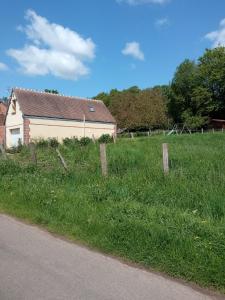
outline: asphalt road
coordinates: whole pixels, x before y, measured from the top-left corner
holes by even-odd
[[[60,300],[64,299],[89,300],[165,300],[192,300],[225,299],[196,289],[191,287],[159,275],[126,265],[117,260],[95,252],[80,246],[67,242],[33,226],[27,225],[5,215],[0,215],[0,300]]]

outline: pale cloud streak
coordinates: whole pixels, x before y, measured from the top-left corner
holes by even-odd
[[[76,80],[83,76],[87,75],[90,71],[86,64],[89,61],[94,59],[95,55],[95,45],[91,38],[86,39],[76,32],[59,24],[51,23],[45,18],[36,14],[36,12],[32,10],[27,10],[25,17],[28,23],[25,27],[19,26],[18,30],[25,33],[27,38],[28,43],[26,43],[22,49],[8,49],[7,54],[15,59],[18,63],[22,72],[29,75],[45,75],[49,74],[66,79]]]
[[[150,4],[161,4],[161,5],[169,2],[171,0],[115,0],[119,3],[127,3],[127,4],[135,6],[135,5]]]
[[[0,63],[0,71],[4,71],[8,70],[8,66],[5,64],[1,62]]]
[[[212,42],[212,47],[225,46],[225,19],[222,19],[217,30],[210,32],[204,36],[204,37]]]
[[[170,22],[168,18],[159,18],[161,19],[157,19],[155,22],[155,26],[158,28],[166,27],[169,26]]]
[[[144,61],[143,60],[145,59],[144,54],[141,49],[139,43],[134,41],[135,42],[131,42],[127,43],[126,44],[123,50],[122,49],[122,54],[127,56],[131,56],[136,59]]]

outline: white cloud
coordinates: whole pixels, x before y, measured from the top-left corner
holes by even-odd
[[[225,19],[224,19],[220,22],[218,30],[210,32],[209,33],[205,35],[205,38],[209,40],[213,43],[212,46],[214,47],[221,46],[225,46]]]
[[[8,66],[5,64],[1,62],[0,63],[0,71],[3,71],[8,70]]]
[[[10,49],[7,51],[8,55],[16,59],[21,69],[25,74],[34,75],[44,75],[51,74],[58,77],[75,80],[89,73],[89,68],[84,64],[88,60],[95,58],[95,43],[89,38],[85,39],[76,32],[57,24],[49,22],[46,18],[39,16],[32,10],[28,10],[26,13],[26,17],[28,24],[24,27],[19,26],[18,30],[25,33],[29,42],[21,49]]]
[[[140,44],[137,42],[129,42],[131,43],[126,43],[125,47],[122,51],[122,54],[125,55],[129,55],[139,60],[144,60],[144,54],[141,50],[140,48]]]
[[[134,5],[149,4],[164,4],[170,1],[171,0],[115,0],[119,3],[123,3],[122,2],[126,3],[130,5]]]
[[[32,75],[45,75],[49,74],[66,79],[76,80],[81,76],[87,75],[89,72],[88,68],[83,64],[81,60],[77,59],[75,55],[65,52],[61,52],[56,50],[50,49],[41,49],[34,45],[25,46],[23,49],[12,49],[8,50],[8,54],[16,59],[20,65],[22,70],[25,74]]]
[[[160,18],[162,19],[157,19],[155,22],[155,26],[159,28],[168,26],[170,23],[168,18]]]

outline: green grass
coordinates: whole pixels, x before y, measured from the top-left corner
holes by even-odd
[[[25,149],[6,162],[0,160],[0,210],[46,227],[50,230],[82,242],[90,246],[165,273],[197,283],[202,286],[213,288],[225,292],[225,135],[215,133],[164,137],[160,136],[130,140],[119,140],[117,144],[107,144],[107,151],[109,167],[109,177],[105,179],[101,176],[98,145],[69,148],[61,146],[61,151],[70,168],[69,174],[65,174],[54,151],[50,149],[38,149],[38,168],[31,165],[29,151]],[[163,142],[169,142],[170,161],[171,167],[168,177],[163,175],[161,147]]]

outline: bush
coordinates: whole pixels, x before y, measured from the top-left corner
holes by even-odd
[[[82,137],[79,142],[81,146],[85,146],[91,144],[92,143],[92,139],[91,139],[88,137]]]
[[[67,138],[63,139],[63,143],[66,147],[67,146],[79,145],[79,140],[75,137],[71,138]]]
[[[6,151],[7,153],[14,154],[19,153],[18,148],[19,147],[10,147],[12,148],[7,148]]]
[[[63,144],[66,146],[68,146],[72,145],[72,139],[70,138],[64,138],[63,140]]]
[[[57,139],[55,138],[49,138],[48,143],[49,141],[49,146],[53,148],[57,148],[59,145],[59,143]]]
[[[111,143],[113,141],[113,137],[110,135],[108,134],[104,134],[98,139],[99,143]]]
[[[42,138],[41,138],[39,139],[36,141],[35,140],[35,145],[36,143],[37,147],[39,147],[43,148],[48,147],[49,143],[47,142],[49,141]]]
[[[18,140],[18,144],[17,146],[13,146],[13,147],[7,149],[6,151],[11,154],[14,154],[22,152],[23,149],[27,147],[26,146],[22,144],[21,139]]]

